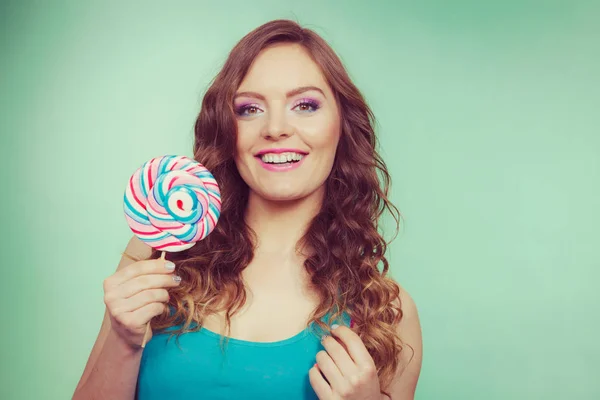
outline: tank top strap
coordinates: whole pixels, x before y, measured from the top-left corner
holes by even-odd
[[[324,322],[330,326],[334,324],[343,325],[350,327],[351,322],[351,318],[347,310],[343,310],[342,314],[334,320],[333,316],[338,310],[337,305],[334,305],[333,309],[328,312],[323,318],[323,322]]]
[[[332,309],[326,313],[324,317],[321,318],[321,321],[331,328],[335,324],[340,325],[344,325],[351,328],[353,324],[350,316],[346,310],[338,317],[334,318],[334,315],[338,309],[335,304]],[[316,324],[311,324],[311,329],[313,333],[319,338],[323,336],[326,332]]]

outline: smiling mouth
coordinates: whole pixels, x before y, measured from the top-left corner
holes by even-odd
[[[273,165],[291,165],[300,162],[306,155],[298,153],[292,152],[285,152],[277,154],[273,153],[268,153],[257,156],[256,157],[266,164]]]
[[[305,161],[307,154],[302,154],[296,153],[296,155],[281,153],[279,154],[271,153],[255,156],[260,165],[265,169],[272,172],[285,172],[294,170],[300,167]]]

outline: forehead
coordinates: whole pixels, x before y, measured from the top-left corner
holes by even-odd
[[[265,92],[267,95],[269,91],[278,92],[285,92],[296,87],[314,85],[328,91],[326,81],[319,66],[314,62],[305,48],[299,44],[282,43],[270,47],[260,52],[253,62],[238,89],[240,91],[251,90]]]

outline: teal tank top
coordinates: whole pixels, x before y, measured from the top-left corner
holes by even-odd
[[[143,350],[137,382],[136,400],[176,400],[180,399],[227,400],[238,399],[257,400],[274,399],[299,400],[318,399],[309,382],[308,370],[316,363],[316,354],[324,348],[320,341],[323,332],[314,322],[309,327],[292,337],[276,342],[254,342],[230,338],[223,353],[220,346],[220,335],[203,327],[198,331],[182,334],[177,345],[174,335],[167,342],[169,331],[180,328],[181,325],[174,326],[159,334],[155,334]],[[330,312],[321,320],[329,326],[334,324],[350,326],[350,317],[345,311],[340,319],[332,320]]]

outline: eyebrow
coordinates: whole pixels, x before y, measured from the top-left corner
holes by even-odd
[[[288,98],[307,91],[314,90],[320,92],[324,96],[325,96],[324,92],[319,88],[315,86],[302,86],[289,91],[286,94],[286,98]],[[243,92],[239,92],[234,95],[234,101],[238,97],[251,97],[259,99],[264,101],[265,97],[261,94],[256,92],[248,91]]]

